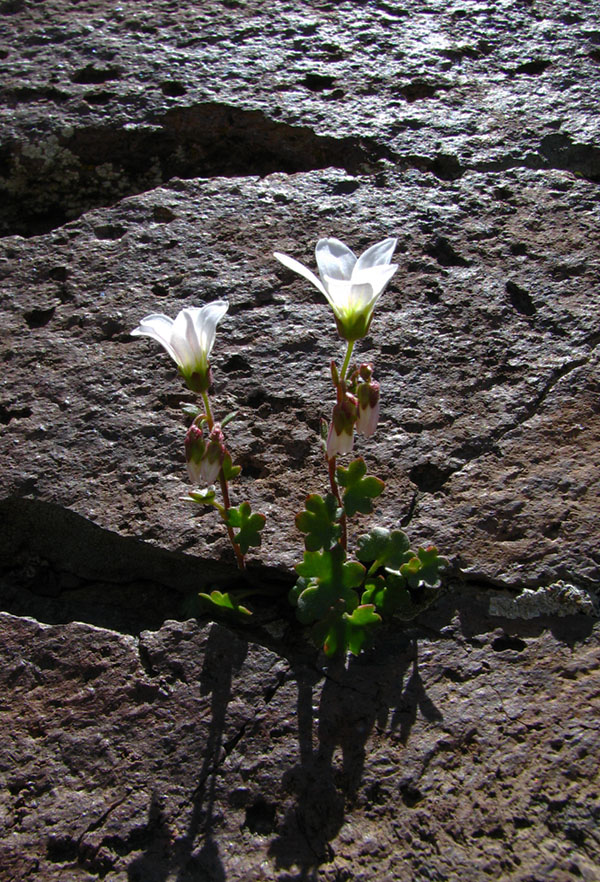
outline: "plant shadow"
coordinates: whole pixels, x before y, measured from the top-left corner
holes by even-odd
[[[173,842],[168,838],[168,826],[154,796],[150,809],[149,826],[153,834],[145,851],[128,866],[129,882],[192,882],[205,879],[215,882],[225,882],[226,874],[220,855],[218,843],[214,835],[216,787],[219,768],[231,745],[224,740],[227,711],[232,695],[232,684],[235,673],[243,666],[249,645],[219,626],[212,626],[207,639],[200,682],[200,695],[210,695],[210,712],[211,721],[204,753],[204,758],[191,799],[191,811],[185,833]],[[196,849],[198,838],[202,841],[201,847]]]
[[[346,812],[361,799],[374,800],[377,794],[360,794],[368,741],[374,729],[395,734],[399,740],[406,744],[419,710],[427,719],[441,721],[442,715],[427,695],[419,671],[417,639],[394,636],[394,640],[378,641],[377,648],[349,661],[347,665],[338,660],[328,665],[317,709],[313,707],[315,680],[313,671],[298,666],[294,671],[298,685],[297,716],[300,762],[283,775],[282,791],[293,793],[293,799],[278,827],[278,832],[268,851],[279,869],[292,870],[294,874],[279,878],[300,881],[316,879],[318,865],[333,858],[331,842],[338,834],[344,823]]]

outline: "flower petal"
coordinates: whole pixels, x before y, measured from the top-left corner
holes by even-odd
[[[390,264],[391,265],[384,264],[353,272],[352,283],[353,287],[360,286],[368,284],[372,287],[374,296],[379,296],[383,291],[398,268],[398,265]]]
[[[371,283],[356,284],[346,281],[342,281],[326,278],[326,284],[328,291],[328,299],[335,311],[341,311],[345,312],[357,310],[361,311],[370,304],[374,297],[373,289]]]
[[[326,289],[326,296],[330,304],[336,313],[347,309],[350,303],[351,297],[351,283],[346,280],[339,280],[330,278],[325,275],[324,282]]]
[[[131,336],[147,336],[159,342],[173,359],[175,362],[179,363],[178,355],[171,343],[171,335],[174,322],[171,318],[163,314],[152,314],[142,319],[138,327],[131,332]]]
[[[214,345],[217,325],[224,316],[228,310],[229,306],[228,302],[219,300],[208,304],[198,310],[190,310],[190,312],[198,313],[194,317],[194,322],[199,343],[207,359],[212,351]]]
[[[174,321],[171,337],[171,343],[177,355],[177,359],[178,363],[185,373],[190,372],[194,370],[200,361],[202,364],[202,359],[194,324],[194,318],[191,309],[184,309],[178,313]]]
[[[338,280],[349,280],[357,260],[352,250],[339,240],[334,238],[319,240],[316,247],[315,254],[320,276]]]
[[[274,252],[274,257],[281,263],[288,268],[302,276],[308,280],[313,284],[326,296],[328,295],[323,284],[319,278],[310,270],[298,261],[282,253]]]
[[[372,246],[363,253],[359,258],[353,272],[357,272],[374,267],[389,264],[397,244],[397,238],[388,238]]]

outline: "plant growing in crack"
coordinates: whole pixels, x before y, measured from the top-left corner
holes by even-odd
[[[253,513],[248,501],[234,507],[230,501],[229,482],[240,474],[242,466],[234,465],[226,445],[224,429],[236,415],[234,411],[219,422],[215,420],[210,395],[212,376],[209,360],[215,341],[217,325],[229,309],[226,301],[216,301],[200,308],[183,309],[174,320],[163,314],[152,314],[143,319],[131,334],[135,336],[147,336],[158,341],[173,359],[189,389],[200,395],[201,404],[184,408],[194,418],[185,437],[185,451],[188,474],[192,482],[203,489],[191,490],[184,500],[204,506],[210,506],[218,511],[224,523],[240,570],[245,570],[245,556],[250,547],[261,545],[261,532],[265,524],[265,515]],[[228,595],[215,590],[211,595],[200,595],[213,604],[247,614],[247,610]],[[217,497],[217,482],[220,489],[222,502]]]
[[[284,265],[310,281],[327,299],[333,310],[339,335],[346,343],[346,352],[341,368],[331,361],[331,375],[336,398],[330,423],[323,422],[321,436],[329,479],[329,492],[324,495],[310,494],[296,520],[297,527],[304,535],[305,550],[302,562],[297,565],[298,580],[290,593],[290,600],[301,623],[312,626],[312,634],[328,656],[349,652],[358,654],[374,629],[384,618],[395,616],[410,620],[432,602],[440,585],[440,574],[448,564],[433,545],[412,551],[405,532],[377,527],[359,537],[354,555],[349,554],[347,520],[355,515],[372,513],[374,500],[383,492],[384,482],[369,474],[362,456],[345,466],[338,465],[338,457],[352,453],[355,431],[368,438],[375,433],[379,414],[379,385],[373,378],[373,365],[365,362],[351,368],[354,344],[368,333],[376,303],[398,267],[390,262],[398,240],[389,238],[372,246],[358,258],[346,245],[334,238],[320,240],[315,248],[319,276],[291,257],[275,251],[275,257]]]
[[[433,602],[440,585],[440,576],[447,564],[433,545],[413,551],[405,532],[375,527],[358,539],[354,553],[348,549],[348,519],[372,513],[374,501],[384,491],[384,481],[369,474],[362,456],[342,467],[337,460],[352,453],[355,432],[369,438],[375,433],[379,415],[379,387],[372,363],[351,364],[355,343],[368,334],[376,304],[398,267],[391,262],[397,239],[389,238],[372,246],[359,257],[340,241],[332,237],[317,242],[316,255],[319,276],[289,256],[275,252],[275,257],[285,266],[309,280],[327,298],[333,310],[339,335],[347,345],[341,368],[332,359],[330,367],[335,399],[330,421],[322,420],[321,436],[330,487],[325,495],[309,494],[295,524],[304,537],[304,558],[296,567],[298,578],[288,597],[300,622],[312,627],[312,635],[327,655],[359,653],[381,620],[395,615],[408,621]],[[245,570],[245,556],[250,548],[260,546],[265,517],[252,511],[248,501],[232,507],[228,484],[242,469],[234,464],[225,442],[224,428],[237,414],[229,414],[220,422],[215,421],[209,393],[213,379],[209,362],[218,324],[228,310],[228,303],[218,300],[203,307],[182,310],[174,320],[160,313],[147,316],[131,334],[151,337],[159,342],[174,360],[188,387],[201,396],[201,406],[186,408],[193,418],[185,439],[187,469],[191,481],[203,489],[191,490],[184,500],[216,509],[222,517],[240,569]],[[211,607],[251,615],[239,602],[249,595],[262,592],[251,589],[238,592],[213,591],[199,596]],[[219,502],[216,483],[222,494]]]

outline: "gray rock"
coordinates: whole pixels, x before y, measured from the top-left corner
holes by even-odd
[[[0,648],[1,657],[0,865],[7,880],[199,880],[545,879],[597,879],[597,638],[599,434],[598,75],[600,28],[594,4],[512,2],[500,6],[405,2],[266,4],[253,2],[79,4],[0,2],[0,335],[3,369],[0,388]],[[415,544],[433,542],[455,565],[447,591],[413,626],[389,626],[360,659],[328,664],[311,648],[285,600],[303,544],[293,520],[307,492],[326,490],[326,474],[316,441],[320,418],[331,413],[330,359],[344,357],[329,308],[317,291],[272,260],[278,249],[312,266],[316,239],[334,234],[357,250],[396,234],[399,271],[377,307],[370,335],[357,346],[356,358],[373,361],[382,387],[382,419],[376,437],[355,447],[387,487],[374,516],[351,523],[351,541],[372,524],[406,528]],[[158,344],[129,337],[141,318],[225,297],[231,302],[212,356],[217,414],[240,411],[227,430],[232,454],[245,470],[231,492],[268,516],[263,545],[249,555],[248,580],[265,591],[249,623],[208,624],[189,599],[200,590],[241,585],[217,515],[185,504],[184,406],[195,400]]]
[[[543,628],[512,624],[511,634],[489,627],[480,603],[472,596],[442,633],[389,634],[373,652],[343,668],[338,663],[323,669],[307,657],[286,658],[220,627],[173,621],[136,639],[78,623],[51,627],[1,614],[3,664],[0,670],[3,694],[11,693],[11,707],[2,710],[2,865],[5,879],[21,879],[26,871],[48,881],[67,878],[131,880],[190,879],[284,879],[319,871],[319,878],[386,879],[486,877],[566,879],[574,873],[592,880],[599,856],[596,835],[594,776],[598,765],[598,723],[593,704],[600,658],[597,640],[570,626],[560,637]],[[577,640],[576,657],[566,641]]]
[[[68,507],[106,529],[206,559],[232,560],[216,514],[195,511],[180,500],[187,488],[183,459],[184,418],[179,406],[194,400],[159,344],[128,336],[141,317],[157,309],[174,315],[183,306],[226,295],[232,308],[220,327],[213,358],[216,412],[240,411],[229,431],[231,449],[246,471],[233,493],[267,514],[268,524],[260,561],[286,569],[298,559],[301,545],[293,521],[306,491],[325,489],[326,475],[315,442],[319,417],[330,415],[329,358],[343,355],[329,309],[319,294],[272,260],[273,247],[311,262],[310,250],[320,233],[339,233],[358,249],[389,232],[399,232],[399,274],[377,307],[370,336],[358,345],[357,357],[374,361],[382,387],[382,422],[374,441],[357,445],[372,471],[388,482],[377,512],[385,524],[407,523],[416,541],[433,542],[478,577],[515,586],[548,584],[562,577],[583,584],[598,582],[595,535],[598,477],[593,451],[597,419],[597,332],[591,319],[599,279],[592,215],[580,209],[593,186],[555,171],[552,180],[563,188],[556,215],[547,173],[526,171],[509,172],[526,226],[490,197],[491,176],[473,173],[450,185],[426,187],[420,177],[389,176],[384,190],[361,178],[355,198],[334,192],[346,175],[333,170],[293,176],[173,183],[36,239],[5,239],[5,332],[10,353],[4,379],[4,496],[29,496]],[[442,230],[469,266],[442,266],[435,257],[435,230]],[[530,292],[537,311],[529,316],[515,308],[505,284],[511,276]],[[582,272],[557,281],[576,254]],[[509,247],[518,240],[528,253],[515,259]],[[106,226],[122,230],[120,238],[103,239]],[[167,223],[154,218],[167,210],[176,217]],[[494,231],[492,239],[480,237],[483,228]]]

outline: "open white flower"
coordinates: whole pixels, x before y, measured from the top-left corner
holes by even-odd
[[[372,246],[358,258],[344,243],[334,238],[318,240],[315,253],[320,278],[298,261],[282,253],[275,252],[274,256],[284,265],[310,281],[323,293],[332,307],[340,335],[350,343],[363,337],[368,333],[375,305],[399,265],[390,264],[398,239],[388,238]]]
[[[131,333],[134,336],[148,336],[158,341],[178,365],[179,370],[189,387],[195,391],[206,392],[210,384],[209,357],[214,345],[217,325],[228,310],[228,303],[224,301],[216,301],[199,308],[189,308],[181,310],[174,320],[163,314],[153,314],[145,317]]]

